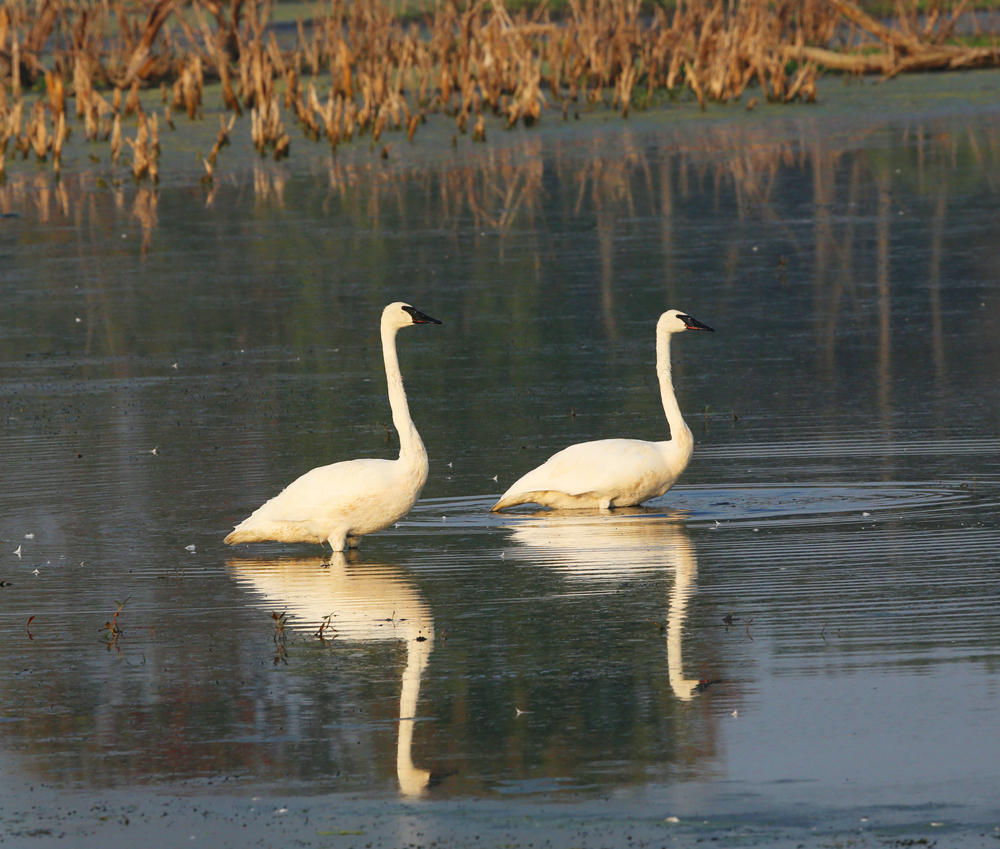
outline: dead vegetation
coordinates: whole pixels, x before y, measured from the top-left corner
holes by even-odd
[[[157,116],[142,109],[141,89],[160,87],[166,126],[174,128],[173,113],[201,118],[206,81],[218,81],[223,108],[240,117],[249,109],[253,146],[263,156],[288,157],[292,145],[285,121],[296,123],[307,139],[337,147],[362,134],[379,144],[386,132],[404,132],[410,141],[430,113],[444,114],[475,141],[486,141],[485,115],[493,114],[507,127],[535,124],[550,109],[562,116],[602,104],[625,115],[663,95],[676,98],[688,91],[700,104],[736,102],[750,86],[770,102],[814,101],[817,78],[823,69],[888,75],[927,68],[966,68],[1000,64],[1000,47],[969,48],[951,41],[964,0],[949,8],[934,0],[920,18],[900,0],[895,25],[887,27],[847,0],[697,0],[644,12],[638,0],[568,0],[568,14],[556,21],[542,3],[532,13],[509,14],[501,0],[438,0],[421,25],[401,21],[382,0],[363,3],[329,0],[309,22],[299,19],[294,37],[277,38],[270,0],[137,0],[108,4],[73,3],[68,0],[6,0],[0,10],[0,170],[9,150],[52,162],[58,175],[63,144],[71,131],[65,101],[71,96],[87,142],[110,142],[113,164],[128,144],[133,179],[157,181],[159,148]],[[205,163],[211,181],[218,154],[234,125],[230,120]],[[121,121],[135,115],[135,136],[123,140]],[[45,96],[26,106],[24,90],[44,87]]]

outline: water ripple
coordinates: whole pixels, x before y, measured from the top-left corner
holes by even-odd
[[[559,516],[561,521],[604,515],[617,517],[624,521],[640,521],[661,518],[684,519],[690,526],[724,524],[734,527],[765,523],[769,526],[820,525],[848,522],[870,523],[903,516],[929,516],[957,510],[985,510],[1000,505],[1000,488],[993,484],[968,485],[963,483],[919,482],[895,483],[874,483],[830,484],[826,483],[766,484],[747,486],[678,486],[662,497],[639,508],[619,509],[602,515],[599,511],[547,511],[529,508],[525,511],[492,514],[488,512],[494,501],[493,496],[424,499],[400,525],[428,530],[434,528],[477,530],[515,526],[526,519]]]

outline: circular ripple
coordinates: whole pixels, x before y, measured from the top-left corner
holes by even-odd
[[[947,511],[991,508],[1000,503],[996,486],[926,483],[831,484],[826,483],[716,487],[680,486],[642,507],[619,509],[603,515],[599,510],[547,511],[530,507],[520,511],[493,515],[488,511],[495,501],[494,496],[430,499],[419,502],[404,524],[411,527],[481,529],[515,526],[525,521],[548,517],[554,521],[585,521],[588,516],[614,515],[624,520],[662,519],[681,520],[690,525],[728,523],[735,525],[766,522],[770,525],[820,525],[843,522],[874,521],[891,516],[924,516]]]

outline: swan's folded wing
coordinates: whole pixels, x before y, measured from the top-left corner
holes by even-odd
[[[609,439],[573,445],[555,454],[543,464],[525,475],[508,489],[508,494],[537,491],[553,490],[572,495],[581,495],[592,492],[599,493],[633,487],[648,477],[662,475],[665,467],[661,453],[653,443],[624,439]]]
[[[250,518],[282,523],[302,522],[318,514],[322,515],[341,511],[361,501],[370,500],[395,484],[390,475],[392,461],[373,458],[346,461],[312,469],[294,481],[280,493],[260,507]]]

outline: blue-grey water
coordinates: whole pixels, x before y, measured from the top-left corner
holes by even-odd
[[[623,845],[627,842],[798,845],[997,845],[1000,774],[1000,73],[903,78],[881,86],[826,80],[819,106],[696,109],[688,103],[624,120],[595,113],[508,133],[488,124],[488,144],[476,146],[437,115],[411,146],[397,133],[387,154],[360,141],[336,154],[295,136],[290,161],[255,160],[241,124],[207,187],[195,156],[215,138],[215,115],[163,138],[162,184],[136,186],[101,147],[73,138],[60,184],[41,165],[12,160],[0,197],[0,783],[0,834],[16,844],[128,845],[136,839],[271,845]],[[383,305],[402,298],[444,322],[400,333],[400,357],[412,412],[432,460],[423,499],[399,525],[367,538],[355,560],[329,563],[317,546],[223,546],[228,529],[306,469],[341,459],[395,456],[376,322]],[[697,449],[679,485],[641,510],[490,515],[487,510],[512,481],[567,443],[614,436],[667,438],[653,367],[655,318],[666,308],[682,308],[717,331],[674,337],[674,379]]]

